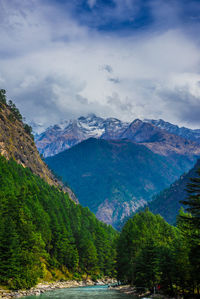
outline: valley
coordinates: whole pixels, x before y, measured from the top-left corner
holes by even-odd
[[[200,25],[200,0],[185,1],[181,0],[74,0],[0,0],[0,230],[0,299],[68,298],[113,299],[139,298],[170,299],[200,299],[200,77],[199,73],[200,59],[199,29]]]
[[[98,219],[117,228],[121,227],[121,223],[139,209],[150,202],[156,195],[176,181],[182,174],[190,170],[194,165],[200,154],[200,146],[197,141],[198,137],[198,130],[194,131],[184,128],[180,129],[170,123],[150,121],[142,121],[137,119],[130,123],[121,121],[113,118],[104,119],[92,114],[85,117],[80,117],[76,120],[63,122],[62,125],[56,125],[49,128],[35,139],[39,150],[46,156],[50,155],[45,160],[54,173],[70,186],[78,197],[81,204],[90,208],[96,215]],[[177,214],[177,208],[171,214]],[[195,137],[186,139],[188,135]],[[181,132],[186,132],[185,135]]]
[[[145,145],[156,142],[171,144],[173,153],[176,147],[173,143],[175,137],[168,139],[168,134],[136,120],[126,130],[126,138],[117,139],[89,138],[56,155],[45,159],[52,169],[62,175],[62,180],[54,175],[41,158],[35,146],[30,127],[23,122],[20,112],[12,102],[7,103],[4,90],[0,90],[0,127],[1,133],[0,180],[0,283],[1,293],[7,296],[30,294],[34,289],[37,295],[39,283],[66,286],[61,282],[80,281],[80,285],[94,284],[101,280],[117,280],[131,285],[150,295],[157,285],[162,284],[162,294],[182,294],[181,288],[190,293],[198,293],[198,254],[198,219],[199,161],[195,165],[191,171],[172,184],[169,189],[162,190],[171,184],[190,163],[194,163],[199,146],[192,142],[185,143],[194,151],[190,155],[186,146],[183,156],[179,150],[175,155],[166,150],[162,155],[155,152]],[[187,214],[183,209],[177,217],[176,227],[166,222],[159,214],[171,222],[177,211],[181,197],[185,197],[181,203],[191,214]],[[61,296],[77,295],[77,291],[64,289],[49,294]],[[127,297],[112,290],[105,294],[115,298]],[[186,195],[184,189],[193,176],[189,189],[190,196]],[[183,285],[182,278],[187,276],[188,285]],[[160,191],[162,192],[150,202],[153,195]],[[189,287],[194,284],[194,291]],[[135,291],[136,298],[140,291]],[[121,233],[113,228],[121,229]],[[185,258],[180,260],[180,254]],[[143,211],[140,209],[147,204]],[[96,213],[97,219],[91,210]],[[82,297],[82,288],[79,293]],[[183,142],[178,137],[179,143]],[[191,273],[195,273],[195,279]]]

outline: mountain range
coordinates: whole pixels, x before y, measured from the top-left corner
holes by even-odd
[[[125,123],[117,119],[113,118],[104,119],[93,114],[90,114],[86,117],[79,117],[78,119],[74,120],[65,121],[60,124],[57,124],[46,129],[46,131],[36,136],[36,144],[39,151],[44,157],[52,156],[81,142],[82,141],[92,137],[97,138],[114,139],[118,139],[119,137],[129,125],[128,123]]]
[[[187,157],[176,158],[168,156],[162,156],[152,151],[142,144],[138,144],[131,140],[126,139],[120,140],[107,140],[90,138],[52,157],[46,158],[47,165],[62,177],[63,181],[68,182],[70,186],[76,194],[80,202],[84,206],[88,206],[96,215],[101,220],[117,228],[124,218],[130,215],[139,208],[151,200],[152,196],[167,187],[173,182],[189,167],[188,162],[191,166]]]
[[[148,147],[155,152],[168,154],[169,152],[183,154],[187,153],[193,155],[193,150],[195,146],[193,142],[195,142],[198,156],[198,145],[200,142],[200,130],[194,130],[182,127],[181,129],[177,126],[161,120],[156,121],[154,120],[148,120],[142,121],[137,119],[130,123],[128,122],[123,122],[115,118],[109,118],[105,119],[92,114],[91,114],[86,117],[80,117],[77,119],[66,121],[48,128],[42,133],[35,136],[36,145],[40,153],[45,157],[52,156],[69,148],[91,137],[111,140],[124,139],[124,138],[133,140],[138,143],[148,143]],[[160,148],[164,141],[164,146]],[[158,144],[159,146],[159,152],[158,149]]]
[[[59,125],[52,126],[36,138],[36,143],[39,150],[46,158],[47,163],[53,171],[69,184],[79,199],[80,203],[84,206],[88,206],[97,216],[101,220],[118,228],[121,222],[139,208],[150,202],[155,195],[168,187],[184,173],[191,169],[200,155],[200,145],[198,141],[198,130],[184,129],[163,121],[147,120],[144,121],[137,119],[130,123],[113,118],[103,119],[92,114],[86,117],[80,117],[76,120],[64,122]]]

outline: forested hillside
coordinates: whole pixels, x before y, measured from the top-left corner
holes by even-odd
[[[47,164],[72,187],[82,205],[87,206],[95,213],[99,219],[116,227],[123,221],[124,217],[130,216],[136,209],[142,206],[151,199],[152,195],[164,189],[177,179],[183,172],[183,164],[178,157],[176,163],[170,158],[156,154],[142,145],[129,140],[107,140],[90,138],[55,156],[46,159]]]
[[[152,202],[148,203],[148,208],[155,214],[159,214],[169,223],[173,225],[176,223],[176,218],[179,211],[182,205],[180,201],[185,200],[187,196],[187,184],[189,183],[190,179],[196,177],[198,169],[200,168],[200,160],[198,160],[194,167],[187,173],[183,175],[168,188],[162,191],[157,195],[154,198]]]
[[[34,285],[41,279],[47,280],[72,279],[81,279],[90,275],[97,278],[103,275],[115,276],[115,250],[113,244],[116,233],[113,228],[102,223],[87,209],[76,204],[68,195],[73,195],[70,189],[60,185],[41,158],[35,146],[30,126],[23,123],[21,114],[12,101],[7,102],[4,90],[0,90],[0,284],[16,289],[23,288],[29,288]],[[65,194],[62,190],[67,191]]]
[[[50,186],[40,178],[32,174],[30,170],[19,165],[13,160],[7,161],[2,155],[0,158],[0,284],[8,285],[11,288],[28,288],[36,284],[40,278],[45,280],[74,278],[79,280],[84,275],[93,275],[93,277],[98,277],[104,275],[114,276],[114,269],[115,251],[112,243],[116,233],[112,228],[98,221],[94,215],[88,209],[75,204],[68,196],[53,186]]]

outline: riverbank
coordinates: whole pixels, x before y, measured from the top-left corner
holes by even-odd
[[[96,285],[104,285],[109,284],[116,283],[116,279],[106,278],[105,279],[97,280],[98,281],[93,281],[89,279],[86,281],[73,281],[75,280],[69,281],[65,281],[51,282],[53,283],[46,282],[40,283],[36,286],[28,290],[21,290],[13,291],[2,289],[0,289],[0,298],[3,299],[11,299],[20,298],[26,296],[39,295],[48,291],[52,291],[58,289],[68,288],[77,287],[91,286]]]
[[[138,292],[135,288],[129,285],[120,285],[118,286],[110,287],[112,290],[112,288],[128,295],[134,295],[138,297],[139,298],[144,298],[165,299],[175,299],[175,297],[169,297],[165,295],[161,294],[151,294],[148,290],[147,292],[139,293]],[[181,297],[178,298],[181,299]]]

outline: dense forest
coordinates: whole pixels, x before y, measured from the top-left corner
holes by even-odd
[[[116,233],[112,227],[102,223],[90,212],[88,208],[83,208],[68,198],[68,195],[49,185],[37,176],[33,175],[30,170],[19,165],[13,160],[7,161],[4,157],[0,156],[0,268],[0,284],[8,285],[11,288],[28,288],[36,284],[39,278],[46,280],[55,279],[80,279],[84,276],[91,275],[94,279],[103,275],[114,276],[114,268],[115,250],[113,244]]]
[[[182,210],[177,218],[177,227],[172,226],[165,221],[160,215],[154,215],[147,209],[137,214],[131,219],[126,222],[119,237],[117,244],[117,267],[118,279],[123,282],[129,283],[137,287],[139,292],[147,289],[153,292],[155,288],[159,291],[173,295],[180,294],[188,298],[192,298],[195,294],[199,299],[200,291],[200,213],[200,179],[198,178],[193,180],[189,190],[191,194],[188,200],[184,202],[188,207],[190,214],[186,213]]]

